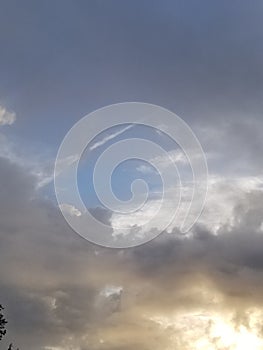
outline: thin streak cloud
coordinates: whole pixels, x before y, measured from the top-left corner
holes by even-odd
[[[120,136],[120,135],[134,127],[134,126],[135,125],[131,124],[114,133],[110,134],[106,136],[101,140],[95,143],[91,146],[90,146],[89,150],[94,150],[102,146],[108,142],[108,141],[112,140],[118,136]]]

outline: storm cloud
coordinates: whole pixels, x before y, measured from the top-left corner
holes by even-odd
[[[240,350],[247,344],[254,350],[263,349],[263,179],[262,175],[263,39],[262,20],[263,6],[261,1],[169,1],[58,1],[54,3],[26,0],[22,3],[2,0],[0,15],[0,127],[0,302],[5,308],[4,312],[8,322],[8,331],[0,345],[5,350],[11,341],[22,350],[189,350],[195,349]],[[88,242],[71,230],[65,221],[55,200],[53,184],[53,172],[55,156],[62,139],[75,122],[88,113],[106,105],[124,101],[143,101],[163,106],[178,114],[190,125],[203,146],[209,169],[208,194],[205,208],[198,222],[187,235],[182,235],[175,225],[152,241],[139,247],[126,249],[106,249]],[[90,209],[94,217],[109,225],[119,218],[97,206]],[[113,137],[108,136],[93,143],[98,151]],[[128,217],[127,221],[135,231],[137,218]],[[101,234],[91,225],[87,228],[91,236]],[[77,213],[74,207],[67,207],[70,212]]]
[[[167,349],[173,344],[174,348],[190,349],[189,340],[180,325],[189,313],[196,315],[209,311],[210,325],[213,321],[213,312],[230,313],[232,324],[236,327],[243,325],[248,327],[251,322],[251,310],[263,308],[262,294],[263,290],[262,278],[263,264],[261,249],[263,243],[262,228],[262,191],[254,191],[247,193],[243,200],[236,204],[233,224],[222,226],[216,236],[204,226],[196,226],[189,237],[180,237],[174,232],[170,234],[164,233],[155,240],[140,247],[123,250],[112,250],[97,247],[85,241],[69,229],[57,208],[49,201],[38,198],[33,176],[25,172],[22,168],[6,159],[1,159],[1,182],[4,191],[8,191],[8,202],[1,204],[1,300],[6,307],[6,314],[9,320],[8,334],[5,343],[14,338],[21,348],[32,349],[64,348],[97,349],[159,349],[160,344]],[[189,316],[194,338],[200,330],[194,323],[195,316]],[[261,338],[261,321],[259,317],[256,331]],[[165,327],[165,320],[170,318],[175,323]]]

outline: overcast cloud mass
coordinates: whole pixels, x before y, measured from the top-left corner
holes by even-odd
[[[143,1],[36,1],[26,0],[22,2],[1,0],[0,5],[0,237],[0,302],[5,308],[4,312],[8,322],[8,332],[1,342],[0,349],[6,349],[11,341],[21,350],[226,350],[263,349],[263,138],[263,29],[262,25],[263,5],[261,0]],[[180,234],[177,223],[173,223],[162,235],[145,245],[128,249],[106,249],[88,242],[71,230],[62,216],[55,198],[53,180],[54,161],[59,146],[67,131],[84,115],[103,106],[124,101],[141,101],[163,106],[182,117],[193,130],[203,146],[209,169],[207,203],[199,220],[187,235]],[[158,203],[158,178],[153,168],[136,163],[134,171],[145,176],[151,185],[152,195],[150,205],[143,218],[135,213],[126,217],[127,230],[136,231],[140,221],[148,215]],[[110,143],[129,134],[136,136],[136,128],[127,126],[98,137],[87,151],[86,161],[94,162],[92,150],[96,156]],[[113,227],[123,223],[118,215],[98,206],[96,198],[91,194],[89,205],[94,216]],[[125,163],[115,183],[118,194],[126,199],[126,179],[133,179],[134,173]],[[187,170],[183,156],[175,145],[162,141],[185,175],[187,188]],[[170,175],[166,158],[156,161]],[[78,209],[66,204],[68,212],[78,216]],[[87,229],[93,234],[100,234],[92,224]],[[173,205],[172,184],[168,205]],[[64,161],[71,163],[77,160],[73,157]],[[148,137],[147,131],[142,130],[141,135]],[[152,138],[163,138],[156,133]]]

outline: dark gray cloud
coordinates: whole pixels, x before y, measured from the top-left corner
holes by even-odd
[[[9,320],[9,331],[4,344],[13,339],[21,348],[32,350],[50,347],[68,349],[72,346],[81,349],[157,349],[160,343],[165,348],[169,346],[172,329],[163,329],[151,318],[155,315],[171,315],[190,311],[194,313],[203,308],[210,311],[217,308],[233,314],[233,324],[244,324],[249,321],[247,311],[254,307],[259,309],[263,306],[262,291],[263,260],[261,254],[263,244],[262,227],[262,191],[250,192],[243,200],[236,204],[234,225],[221,227],[216,237],[203,226],[196,227],[191,237],[182,239],[175,234],[164,234],[148,244],[137,248],[113,251],[94,246],[80,238],[67,227],[57,209],[50,202],[39,198],[34,186],[34,178],[20,167],[5,159],[1,159],[1,179],[3,184],[10,183],[6,196],[8,203],[8,211],[13,218],[10,230],[10,216],[2,210],[0,235],[1,239],[1,302],[6,305],[6,314]],[[189,349],[186,340],[173,342],[175,349]],[[218,294],[221,299],[216,304],[214,300]],[[179,340],[182,336],[181,330],[177,329]],[[3,200],[0,207],[7,208]]]
[[[195,339],[199,338],[207,340],[206,346],[221,350],[230,349],[230,345],[220,340],[229,330],[218,333],[213,330],[221,320],[228,322],[236,332],[242,325],[262,340],[263,275],[262,188],[241,190],[232,179],[243,181],[241,176],[254,176],[261,179],[262,159],[263,44],[262,19],[263,6],[261,1],[161,1],[74,1],[38,2],[27,0],[22,3],[2,0],[0,15],[0,45],[1,49],[0,82],[0,106],[16,113],[17,119],[11,128],[5,127],[5,136],[14,142],[18,150],[12,162],[6,158],[0,158],[0,302],[4,304],[8,321],[8,334],[1,345],[5,348],[11,340],[23,350],[160,350],[189,350],[195,348]],[[219,226],[216,236],[210,231],[206,222],[196,227],[189,237],[183,239],[176,234],[165,233],[147,245],[127,250],[108,250],[90,244],[74,233],[66,224],[55,204],[45,196],[51,189],[42,192],[37,189],[39,179],[22,165],[33,151],[53,154],[67,131],[83,115],[105,105],[128,100],[150,102],[169,108],[185,119],[196,133],[209,157],[210,172],[225,179],[217,191],[221,193],[230,193],[236,206],[230,221]],[[43,162],[40,154],[33,161],[49,176],[52,161]],[[93,215],[108,223],[112,214],[96,208]],[[6,139],[1,136],[1,145],[5,146]],[[254,346],[253,339],[249,338],[249,347]],[[217,208],[208,208],[208,213],[213,213]],[[228,202],[219,204],[228,208]]]
[[[165,1],[161,4],[147,1],[137,1],[125,4],[120,1],[103,4],[99,2],[80,3],[76,4],[71,1],[59,1],[52,5],[26,1],[22,6],[9,1],[3,2],[0,18],[1,33],[0,40],[2,49],[1,80],[0,88],[3,100],[19,111],[18,123],[20,135],[26,135],[33,139],[57,144],[71,125],[83,115],[99,107],[112,103],[128,100],[137,100],[159,104],[170,108],[191,123],[217,125],[222,120],[229,121],[243,114],[245,118],[252,116],[260,117],[262,110],[262,57],[263,53],[261,20],[263,8],[260,1],[253,1],[248,4],[245,0],[230,2],[226,1],[205,1],[197,4],[194,0],[185,4],[181,1]],[[49,128],[53,124],[59,124],[59,127]]]

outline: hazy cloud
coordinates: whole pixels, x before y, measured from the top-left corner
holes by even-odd
[[[263,6],[261,1],[172,1],[154,2],[136,1],[86,2],[57,1],[51,6],[46,2],[2,2],[0,16],[1,77],[0,84],[1,97],[20,115],[16,128],[1,128],[0,140],[0,300],[8,320],[8,333],[1,344],[5,350],[11,341],[22,350],[179,350],[208,349],[225,350],[248,349],[259,350],[263,348],[263,262],[262,133],[263,53],[262,24]],[[174,226],[149,244],[126,250],[103,249],[84,240],[69,228],[55,203],[52,182],[54,155],[65,134],[80,117],[100,107],[122,101],[143,101],[164,106],[181,116],[193,129],[200,141],[208,158],[210,176],[208,199],[201,221],[183,238]],[[128,126],[112,134],[107,132],[89,148],[98,149],[133,126]],[[119,220],[117,216],[101,208],[90,210],[97,219],[109,224]],[[15,123],[16,113],[0,105],[0,127]],[[135,232],[142,217],[134,215],[126,220]],[[171,156],[184,169],[185,163],[181,153],[171,151]],[[103,235],[89,222],[86,226],[91,235]],[[150,177],[152,168],[141,166],[137,170]],[[166,158],[157,160],[164,170],[170,171]],[[73,155],[63,161],[71,165],[78,159]],[[68,212],[79,215],[75,208],[67,206]],[[52,154],[45,157],[47,148]],[[168,204],[173,204],[172,194]]]
[[[197,340],[203,339],[211,345],[217,342],[218,348],[222,350],[225,340],[223,331],[215,337],[222,323],[233,332],[241,326],[261,344],[261,314],[256,312],[263,306],[262,291],[263,262],[260,249],[263,245],[262,224],[262,194],[260,190],[249,191],[235,206],[233,225],[222,225],[216,236],[204,226],[199,226],[185,239],[174,233],[163,235],[146,245],[128,250],[110,250],[96,247],[79,237],[68,228],[57,209],[51,202],[38,198],[34,184],[36,180],[20,167],[5,159],[1,159],[0,166],[2,189],[6,191],[6,202],[1,204],[0,236],[1,240],[1,286],[1,301],[7,306],[6,311],[9,321],[9,333],[5,341],[14,339],[19,346],[30,350],[48,348],[107,350],[116,349],[160,349],[168,349],[172,345],[174,349],[190,350]]]
[[[13,112],[9,111],[4,107],[0,105],[0,126],[9,125],[11,125],[15,122],[16,118],[16,114]]]

